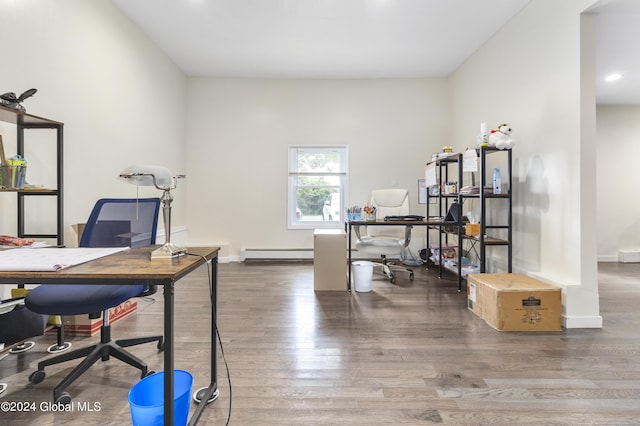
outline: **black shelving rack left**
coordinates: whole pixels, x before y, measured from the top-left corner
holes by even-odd
[[[450,155],[433,160],[429,164],[434,163],[436,168],[437,194],[430,194],[430,187],[427,190],[426,216],[428,221],[435,222],[427,230],[426,237],[427,251],[433,248],[428,230],[433,229],[438,230],[437,253],[437,258],[430,260],[437,265],[439,278],[443,278],[443,271],[447,270],[457,275],[458,291],[462,291],[462,272],[461,267],[463,234],[462,207],[462,199],[459,189],[463,182],[462,153],[454,153]],[[443,250],[449,247],[452,242],[450,236],[455,237],[456,257],[455,268],[446,268],[443,262]],[[446,193],[445,186],[451,179],[455,179],[456,188]],[[430,210],[436,206],[431,206],[431,201],[434,197],[437,205],[437,215],[433,215]],[[451,208],[457,212],[452,220],[447,217]]]
[[[64,124],[57,121],[40,117],[2,106],[0,106],[0,121],[16,125],[17,136],[16,141],[17,154],[25,157],[25,146],[28,142],[28,130],[37,129],[49,129],[55,133],[56,155],[56,188],[38,189],[31,188],[25,189],[0,189],[3,192],[15,192],[17,196],[17,236],[23,238],[46,239],[55,239],[57,245],[64,246],[64,234],[63,171],[63,136]],[[26,220],[27,199],[33,197],[54,197],[56,206],[55,211],[55,233],[30,232],[27,228]]]

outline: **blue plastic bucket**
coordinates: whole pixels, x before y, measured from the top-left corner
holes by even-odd
[[[157,425],[162,426],[164,423],[164,372],[158,372],[143,379],[133,386],[128,395],[133,425],[136,426],[153,426]],[[191,389],[193,381],[193,377],[189,372],[182,370],[174,370],[174,425],[187,425],[190,402]]]

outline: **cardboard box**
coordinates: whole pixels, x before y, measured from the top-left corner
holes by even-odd
[[[69,316],[64,316],[63,318],[64,330],[66,334],[78,336],[92,336],[98,333],[102,324],[102,317],[95,319],[89,319],[88,315]],[[120,305],[109,310],[110,324],[114,324],[119,321],[133,314],[137,309],[137,301],[133,300],[128,300]]]
[[[96,223],[92,231],[91,239],[93,243],[105,243],[105,246],[134,246],[137,238],[141,233],[130,232],[131,222],[124,220],[103,220]],[[77,243],[79,247],[86,224],[81,223],[71,225],[77,237]]]
[[[73,224],[72,227],[77,237],[77,244],[79,245],[82,235],[83,232],[86,225],[85,223],[82,223],[78,224]]]
[[[470,223],[466,223],[465,226],[465,234],[469,236],[474,236],[479,235],[481,230],[480,225],[479,223],[473,223],[475,224]]]
[[[562,311],[561,288],[521,274],[506,274],[469,274],[467,278],[468,308],[494,328],[501,331],[561,331],[561,317]]]

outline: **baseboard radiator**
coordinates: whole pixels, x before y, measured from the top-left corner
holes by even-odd
[[[288,249],[252,249],[244,248],[240,250],[240,254],[241,260],[246,262],[251,261],[291,261],[312,260],[314,255],[313,249],[294,248]]]

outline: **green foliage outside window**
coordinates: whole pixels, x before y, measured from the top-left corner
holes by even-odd
[[[322,215],[323,206],[325,205],[325,202],[329,201],[334,190],[326,187],[318,187],[315,185],[321,185],[323,186],[327,184],[323,177],[300,177],[297,192],[297,204],[303,215]]]

